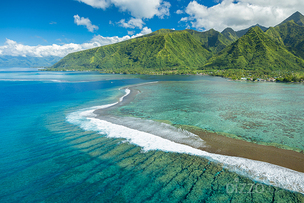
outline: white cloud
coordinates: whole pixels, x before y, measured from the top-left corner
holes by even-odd
[[[99,8],[104,9],[108,8],[111,4],[110,0],[78,0],[78,2],[82,2],[95,8]]]
[[[136,32],[134,31],[127,31],[128,33],[128,35],[132,35]]]
[[[169,7],[170,9],[171,5],[169,2],[164,1],[162,5],[160,6],[157,14],[156,15],[161,18],[164,18],[164,16],[169,16],[170,14]]]
[[[140,33],[134,36],[136,37],[148,34],[149,34],[153,31],[149,28],[147,27],[144,27]]]
[[[130,36],[128,35],[121,37],[116,36],[110,37],[104,37],[100,35],[94,36],[90,43],[87,43],[86,46],[90,48],[91,44],[94,44],[94,47],[102,46],[116,43],[127,40],[142,36],[148,34],[152,32],[152,30],[150,28],[146,27],[144,27],[141,32],[135,35]]]
[[[138,27],[138,28],[142,29],[143,25],[144,24],[146,24],[141,20],[143,19],[132,18],[127,22],[125,22],[125,19],[120,20],[118,23],[121,27],[128,28],[134,28]]]
[[[181,10],[178,10],[174,13],[178,14],[182,14],[185,13]]]
[[[74,15],[74,23],[76,23],[78,25],[82,25],[86,26],[86,27],[90,32],[94,32],[94,31],[99,29],[99,27],[95,25],[92,25],[92,24],[89,18],[80,17],[79,15]]]
[[[189,18],[188,17],[184,17],[183,18],[182,17],[180,21],[182,22],[185,22],[189,20]]]
[[[81,50],[81,45],[70,43],[71,44],[66,44],[61,46],[56,44],[45,46],[40,45],[36,46],[30,46],[21,44],[9,39],[6,39],[4,46],[0,46],[0,49],[1,55],[22,56],[24,57],[29,56],[41,57],[46,56],[52,55],[55,56],[63,56],[68,53],[77,51]]]
[[[286,7],[288,8],[297,9],[304,5],[304,2],[301,0],[287,0],[289,1],[283,0],[242,0],[238,2],[242,2],[252,4],[263,6],[281,7],[282,8]],[[302,9],[303,11],[303,8]]]
[[[140,33],[131,36],[127,35],[122,37],[115,36],[111,37],[104,37],[100,35],[94,36],[88,43],[78,44],[72,43],[61,45],[56,44],[45,46],[40,45],[36,46],[30,46],[21,44],[7,38],[4,45],[0,47],[0,55],[21,56],[25,57],[28,56],[39,57],[54,56],[58,56],[63,57],[70,53],[97,47],[111,44],[116,43],[134,38],[147,34],[151,33],[152,31],[149,27],[144,27]]]
[[[136,18],[147,18],[149,19],[155,16],[162,18],[167,15],[168,17],[169,13],[170,3],[162,0],[79,0],[77,1],[82,2],[95,8],[99,8],[104,9],[108,8],[111,5],[113,5],[120,9],[120,11],[125,12],[130,12],[131,15]]]
[[[209,8],[194,1],[190,2],[187,7],[185,11],[190,16],[187,18],[182,18],[181,21],[188,21],[192,23],[192,27],[199,29],[205,29],[207,30],[213,28],[219,31],[221,31],[227,27],[230,27],[236,30],[243,29],[258,23],[259,24],[267,27],[277,25],[289,16],[296,11],[304,12],[304,0],[241,0],[237,1],[233,0],[224,0],[214,6]]]

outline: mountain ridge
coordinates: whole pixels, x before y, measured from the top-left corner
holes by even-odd
[[[188,31],[174,31],[176,32],[154,33],[147,37],[142,37],[114,44],[74,53],[67,55],[64,59],[53,65],[53,68],[64,68],[64,66],[70,66],[79,70],[94,69],[107,72],[124,73],[140,73],[138,72],[152,73],[156,71],[176,71],[181,68],[186,69],[194,69],[199,67],[206,62],[211,55],[210,51],[204,48],[201,43],[194,38]]]
[[[232,41],[236,41],[239,37],[238,38],[237,33],[231,28],[229,27],[225,29],[221,32],[226,38],[231,40]]]
[[[304,16],[298,11],[297,11],[294,13],[289,17],[279,24],[280,25],[281,25],[289,21],[294,20],[295,23],[301,26],[304,26]]]
[[[261,25],[257,24],[255,25],[254,25],[248,28],[242,30],[236,31],[236,34],[239,38],[246,34],[250,29],[257,26],[261,28],[260,29],[264,31],[265,32],[268,28],[265,27]]]
[[[230,28],[224,29],[221,33],[213,29],[204,32],[200,32],[193,30],[179,30],[161,29],[149,34],[122,42],[70,54],[54,65],[46,70],[95,70],[106,73],[174,74],[197,73],[212,73],[216,70],[243,70],[257,73],[263,77],[272,72],[281,71],[288,73],[290,71],[304,71],[304,26],[301,25],[302,14],[295,13],[295,14],[286,19],[292,19],[273,27],[268,28],[258,25],[236,32]],[[245,32],[243,36],[238,37],[237,33]],[[295,24],[295,20],[299,22]]]
[[[213,57],[205,64],[205,68],[212,67],[216,69],[228,69],[261,70],[270,70],[270,71],[287,69],[294,70],[302,70],[304,66],[304,60],[300,58],[295,56],[286,49],[284,45],[277,43],[270,38],[260,27],[256,26],[257,27],[250,28],[248,32],[238,40],[232,44],[226,47],[222,52],[217,55]]]

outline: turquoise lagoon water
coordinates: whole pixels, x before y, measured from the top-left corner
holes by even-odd
[[[67,120],[74,112],[80,112],[91,107],[114,103],[125,94],[121,87],[155,81],[171,81],[138,87],[141,91],[134,101],[116,112],[121,115],[132,115],[147,119],[169,120],[174,123],[190,124],[219,132],[227,132],[248,138],[261,130],[256,128],[252,131],[243,131],[238,122],[247,117],[253,122],[253,118],[240,111],[236,120],[232,121],[226,112],[234,106],[232,113],[247,106],[238,105],[244,102],[247,93],[252,93],[254,99],[265,99],[277,103],[284,101],[294,104],[289,109],[280,104],[276,110],[290,120],[282,130],[283,132],[291,123],[296,131],[293,135],[294,143],[284,141],[284,145],[300,148],[297,131],[300,124],[294,124],[297,118],[292,115],[301,113],[300,99],[303,86],[299,85],[243,83],[230,82],[224,79],[209,77],[173,77],[106,75],[94,73],[18,71],[13,72],[6,70],[0,73],[0,124],[1,128],[0,139],[0,202],[181,202],[286,202],[301,202],[304,198],[302,194],[290,191],[253,181],[252,178],[230,171],[217,162],[213,162],[203,157],[182,153],[171,153],[164,150],[155,150],[143,151],[142,147],[127,142],[122,138],[110,138],[111,132],[90,131],[80,124],[75,125]],[[265,107],[260,111],[256,102],[250,110],[254,112],[263,112],[255,117],[267,121],[266,115],[261,116],[265,109],[270,112],[272,111]],[[266,87],[273,89],[271,98],[266,96]],[[190,119],[196,114],[201,114],[201,121]],[[216,129],[216,123],[213,119],[222,118],[220,125]],[[289,97],[278,96],[279,92],[288,92]],[[239,186],[237,191],[228,187],[229,184]],[[233,94],[239,91],[239,101]],[[239,184],[245,184],[244,190],[240,189]],[[192,99],[181,93],[186,91]],[[228,99],[238,102],[231,106],[234,102],[224,101]],[[189,111],[187,119],[183,111]],[[225,131],[231,123],[236,124]],[[207,113],[212,119],[206,119]],[[285,136],[285,132],[276,136]],[[199,111],[194,107],[200,107]],[[87,122],[84,117],[83,123]]]
[[[176,125],[190,125],[211,131],[217,132],[231,136],[236,136],[247,141],[280,146],[278,147],[293,149],[299,151],[304,151],[304,135],[303,131],[304,123],[304,85],[298,84],[238,82],[228,81],[222,78],[205,77],[201,80],[182,82],[160,82],[156,85],[139,86],[138,88],[141,92],[132,104],[120,108],[118,114],[125,114],[147,119],[160,120],[167,120]]]

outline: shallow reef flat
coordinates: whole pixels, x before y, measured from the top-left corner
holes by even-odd
[[[247,178],[228,171],[220,165],[209,161],[201,157],[184,154],[163,152],[164,151],[151,151],[143,153],[140,147],[127,143],[122,139],[111,139],[96,133],[82,131],[75,126],[60,126],[67,127],[71,130],[67,133],[65,141],[69,148],[59,149],[52,153],[44,155],[45,160],[38,163],[33,163],[25,169],[17,171],[1,181],[3,188],[0,193],[2,202],[13,202],[19,198],[24,202],[36,201],[53,202],[81,202],[85,201],[96,202],[211,202],[299,202],[304,202],[304,195],[266,185],[257,183]],[[39,187],[33,188],[26,185],[33,185],[38,183]],[[11,184],[15,182],[19,183],[23,179],[23,184]],[[58,128],[49,128],[50,132]]]
[[[248,177],[227,169],[219,162],[214,162],[204,157],[184,153],[168,152],[168,150],[154,149],[146,150],[138,145],[130,143],[130,139],[110,137],[115,132],[111,131],[94,130],[89,118],[78,116],[92,107],[114,103],[125,94],[124,90],[118,91],[119,88],[152,81],[158,81],[161,77],[153,80],[139,79],[106,80],[94,82],[73,82],[5,81],[1,82],[0,93],[7,96],[0,98],[1,133],[0,162],[0,202],[20,203],[27,202],[304,202],[303,194],[267,184],[263,184]],[[155,91],[161,94],[154,94],[154,100],[149,100],[148,94],[154,92],[149,90],[148,86],[135,87],[141,92],[132,101],[126,97],[122,100],[130,102],[108,110],[107,117],[114,116],[126,119],[130,116],[134,119],[141,119],[149,123],[140,127],[149,130],[159,131],[157,137],[165,136],[155,126],[164,125],[159,122],[167,123],[165,127],[174,131],[173,135],[186,135],[183,144],[180,148],[185,148],[194,143],[202,146],[209,142],[196,142],[200,138],[176,129],[180,127],[186,128],[187,123],[180,122],[193,108],[202,107],[199,103],[186,105],[182,103],[179,110],[175,104],[182,101],[168,96],[166,101],[174,102],[157,103],[166,96],[168,86],[163,86]],[[227,82],[222,79],[206,77],[195,77],[193,84],[197,84],[196,80],[205,80],[203,85],[207,92],[216,83],[226,88]],[[188,102],[196,92],[202,90],[200,85],[198,90],[190,91],[184,102]],[[80,122],[71,123],[68,119],[72,115],[76,115]],[[90,80],[100,75],[89,74]],[[182,91],[181,86],[191,87],[185,83],[177,87]],[[203,129],[196,122],[190,125]],[[78,79],[83,79],[83,75],[80,73],[76,75]],[[300,105],[302,100],[298,99],[293,102]],[[215,110],[209,102],[210,111]],[[172,107],[172,111],[167,112],[163,111]],[[121,135],[126,135],[127,131],[121,131]],[[301,88],[291,88],[300,92]],[[180,110],[187,111],[187,114],[181,113]],[[148,101],[148,106],[141,106]],[[170,80],[166,76],[163,80]],[[179,150],[173,146],[172,150]],[[179,117],[174,117],[180,113]],[[55,73],[60,75],[64,73]]]

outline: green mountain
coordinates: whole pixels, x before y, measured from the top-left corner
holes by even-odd
[[[290,77],[285,81],[297,81],[304,80],[304,46],[304,27],[302,23],[303,16],[298,12],[287,19],[292,19],[268,29],[260,25],[236,32],[232,28],[227,28],[221,33],[212,29],[204,32],[200,32],[192,30],[177,31],[168,29],[162,29],[140,37],[114,44],[74,53],[68,55],[47,70],[94,70],[109,73],[169,74],[194,73],[206,73],[210,74],[215,73],[227,77],[238,75],[239,76],[250,75],[254,74],[259,77],[277,76],[278,73],[281,78]]]
[[[199,32],[194,30],[188,29],[184,30],[188,32],[196,39],[196,40],[202,43],[202,46],[213,53],[217,53],[236,40],[234,36],[232,39],[230,39],[226,37],[221,33],[213,29],[203,32]],[[165,34],[169,33],[180,32],[181,31],[177,31],[169,29],[161,29],[147,35],[141,37],[148,37],[156,35]]]
[[[152,36],[162,34],[167,34],[168,33],[179,32],[171,29],[161,29],[159,30],[158,30],[149,34],[148,34],[137,38],[140,38]]]
[[[200,32],[192,30],[187,30],[194,38],[202,43],[202,46],[209,50],[213,53],[217,53],[223,49],[228,45],[235,41],[236,40],[226,38],[223,34],[213,29],[211,29],[209,30],[204,32]]]
[[[204,68],[206,69],[210,68],[215,69],[238,69],[251,70],[264,71],[287,70],[295,70],[300,71],[304,70],[304,60],[294,55],[290,52],[287,49],[283,44],[279,43],[262,31],[260,27],[257,26],[250,29],[247,33],[232,44],[228,46],[221,52],[217,55],[211,58],[207,63]]]
[[[223,30],[222,33],[226,38],[233,42],[237,40],[239,37],[238,37],[236,32],[231,28],[227,28]]]
[[[126,41],[115,44],[100,47],[70,54],[65,57],[60,61],[52,66],[51,69],[62,70],[98,70],[104,72],[127,73],[145,73],[149,74],[161,71],[177,72],[180,70],[195,70],[202,67],[207,61],[211,57],[222,50],[228,45],[232,43],[235,39],[228,39],[223,34],[212,29],[205,32],[200,32],[192,30],[177,31],[166,29],[162,29],[147,35]]]
[[[291,20],[277,26],[266,31],[267,34],[273,38],[273,39],[286,46],[288,50],[292,52],[295,55],[304,59],[304,27],[298,24],[293,20]]]
[[[197,40],[187,31],[177,31],[161,30],[151,34],[115,44],[100,47],[70,54],[65,57],[60,61],[51,67],[58,70],[69,69],[86,70],[90,69],[99,70],[103,72],[128,73],[145,73],[149,74],[161,71],[169,71],[176,72],[179,70],[191,70],[199,68],[206,63],[207,59],[211,57],[212,53],[202,46],[201,42]]]
[[[281,25],[292,20],[297,24],[301,26],[304,26],[304,17],[301,13],[297,11],[298,12],[296,12],[290,16],[290,17],[285,20],[280,24],[278,25]]]
[[[238,31],[236,33],[238,37],[242,37],[244,35],[252,28],[257,26],[262,30],[265,32],[268,28],[265,27],[258,24],[255,25],[250,27],[249,28]]]

